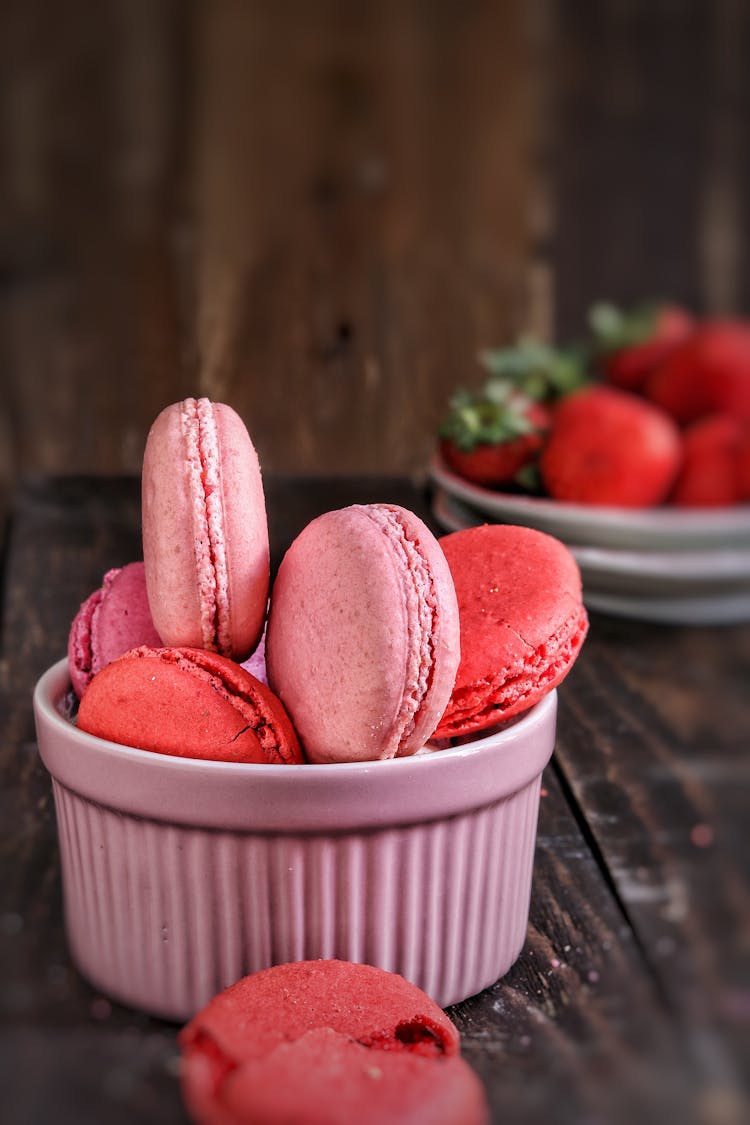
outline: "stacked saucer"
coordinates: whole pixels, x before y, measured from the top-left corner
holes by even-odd
[[[488,522],[522,524],[552,534],[567,544],[581,566],[585,602],[590,609],[648,621],[694,625],[729,624],[750,621],[750,504],[718,509],[691,509],[665,508],[639,510],[593,506],[500,492],[475,485],[455,475],[436,455],[428,469],[434,486],[432,504],[434,517],[447,532]]]

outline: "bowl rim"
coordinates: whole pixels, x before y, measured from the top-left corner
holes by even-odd
[[[166,755],[113,743],[79,730],[56,706],[70,686],[68,659],[61,659],[41,674],[33,692],[33,707],[40,756],[47,770],[59,784],[95,804],[147,819],[219,830],[278,832],[301,831],[325,832],[392,826],[460,814],[511,796],[541,774],[554,749],[558,691],[551,691],[511,725],[455,747],[385,761],[313,764],[262,764],[207,761]]]

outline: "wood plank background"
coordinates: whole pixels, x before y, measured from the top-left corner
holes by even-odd
[[[191,393],[228,401],[244,416],[266,467],[281,472],[422,471],[451,388],[478,378],[474,352],[528,330],[551,337],[580,334],[590,300],[668,294],[698,309],[749,311],[750,279],[747,257],[750,187],[750,6],[742,0],[194,0],[70,0],[63,9],[40,0],[5,0],[0,19],[0,479],[5,489],[22,471],[137,473],[148,426],[163,405]]]

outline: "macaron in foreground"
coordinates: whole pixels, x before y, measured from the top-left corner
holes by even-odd
[[[246,977],[215,997],[184,1029],[179,1037],[183,1054],[182,1087],[187,1106],[198,1125],[242,1125],[248,1123],[312,1125],[485,1125],[489,1117],[481,1083],[459,1054],[459,1032],[441,1008],[421,990],[398,975],[372,966],[336,960],[320,960],[282,964]]]

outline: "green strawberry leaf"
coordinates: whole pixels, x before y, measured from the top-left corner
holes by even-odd
[[[489,374],[484,391],[489,395],[501,393],[497,386],[505,384],[537,401],[544,401],[560,397],[584,385],[589,380],[586,371],[586,357],[582,348],[555,349],[530,337],[521,337],[513,347],[483,350],[479,355],[479,361]]]
[[[588,316],[589,326],[593,336],[595,349],[598,353],[608,353],[621,350],[644,342],[654,333],[659,309],[658,304],[650,303],[625,311],[608,302],[599,302],[590,309]]]
[[[439,428],[439,436],[450,441],[463,452],[469,452],[481,444],[501,444],[533,432],[535,428],[525,412],[529,404],[528,399],[520,397],[516,391],[513,396],[504,391],[495,398],[486,395],[483,391],[473,392],[459,389],[450,400],[450,412]]]

